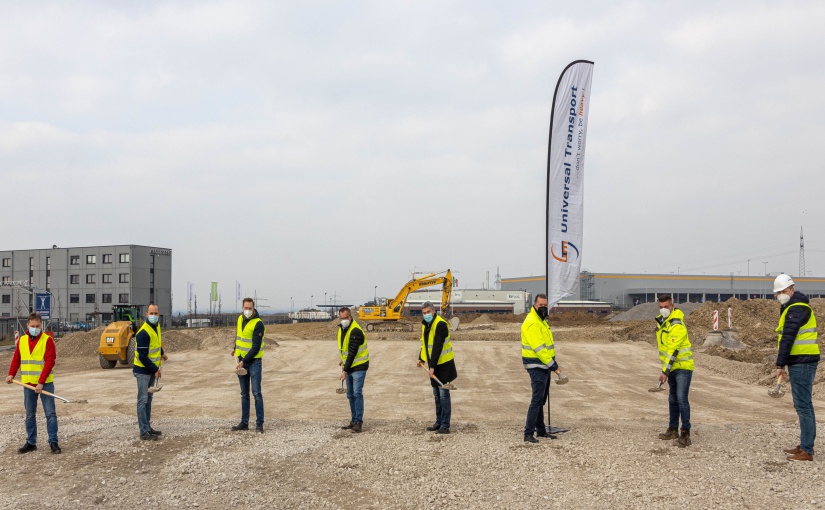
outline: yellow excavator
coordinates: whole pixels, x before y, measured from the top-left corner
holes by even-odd
[[[410,293],[423,288],[443,284],[440,314],[446,319],[452,316],[452,295],[453,277],[449,268],[442,277],[440,273],[434,273],[409,280],[393,299],[387,300],[386,305],[380,305],[376,303],[372,306],[363,306],[359,308],[358,317],[360,321],[376,321],[374,322],[366,322],[365,326],[368,331],[414,331],[416,324],[404,320],[404,307]],[[453,316],[450,320],[452,329],[458,329],[458,318]]]
[[[138,305],[113,305],[113,322],[108,325],[101,334],[98,355],[101,368],[106,369],[112,369],[118,364],[131,366],[135,357],[136,342],[134,338],[139,326],[138,321],[142,319],[142,307]]]

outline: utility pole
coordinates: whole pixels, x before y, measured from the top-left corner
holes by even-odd
[[[806,273],[805,268],[804,240],[803,231],[802,227],[800,227],[800,236],[799,267],[799,276],[804,277]]]

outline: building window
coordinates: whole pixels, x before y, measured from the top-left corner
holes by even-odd
[[[2,282],[5,283],[10,282],[10,276],[3,276],[2,278]]]
[[[128,253],[123,253],[119,254],[119,262],[122,263],[129,263],[130,261],[130,254]]]
[[[112,263],[112,255],[110,254],[103,254],[102,263],[104,264],[108,264]]]
[[[51,257],[49,256],[46,257],[46,262],[47,270],[50,270],[51,268]]]
[[[3,258],[2,261],[2,267],[7,267],[5,268],[11,267],[11,258]]]
[[[102,277],[102,283],[106,284],[107,283],[112,283],[112,274],[103,274]]]
[[[127,293],[123,293],[119,294],[119,303],[123,304],[127,304],[129,300],[129,294]]]
[[[102,298],[101,301],[103,303],[112,303],[112,294],[102,294],[101,297]]]
[[[112,322],[113,318],[113,314],[111,313],[102,313],[102,322],[104,323],[108,323]]]
[[[129,273],[120,273],[119,276],[119,283],[129,283]]]
[[[70,294],[70,303],[79,303],[79,294]]]
[[[86,283],[89,284],[95,284],[95,274],[87,274],[86,277]]]
[[[71,256],[70,257],[70,265],[79,265],[79,261],[80,257],[79,255],[73,255]]]
[[[30,257],[30,271],[34,269],[34,257]]]
[[[96,264],[96,255],[87,255],[86,258],[86,264]]]
[[[50,282],[51,284],[51,278],[49,274],[46,279],[46,288],[47,290],[51,288]]]
[[[79,275],[70,275],[70,283],[73,284],[79,284]]]
[[[5,304],[10,304],[11,302],[11,295],[9,294],[6,294],[2,295],[2,303]]]
[[[91,303],[91,304],[95,303],[95,294],[86,294],[86,303]]]

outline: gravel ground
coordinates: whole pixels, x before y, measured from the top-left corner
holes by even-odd
[[[1,508],[193,508],[216,509],[240,507],[257,508],[534,508],[538,506],[573,508],[671,508],[686,505],[696,508],[825,508],[822,463],[787,463],[779,450],[794,444],[797,432],[792,424],[701,426],[694,430],[694,445],[684,450],[655,437],[661,427],[648,420],[566,422],[572,431],[536,445],[523,444],[517,424],[459,424],[449,437],[425,432],[423,421],[374,421],[359,435],[339,430],[334,422],[276,421],[264,435],[228,432],[225,419],[163,420],[155,424],[165,431],[163,440],[155,443],[111,438],[116,430],[134,427],[129,419],[87,420],[74,418],[60,422],[67,449],[62,456],[54,456],[41,449],[25,457],[28,466],[37,466],[37,483],[18,477],[20,466],[8,461],[0,467],[3,489],[0,499]],[[9,431],[0,441],[0,450],[7,459],[22,461],[14,452],[23,427],[18,417],[1,417],[0,426]]]

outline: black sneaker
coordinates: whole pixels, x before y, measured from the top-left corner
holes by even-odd
[[[249,428],[247,423],[242,422],[237,425],[232,426],[231,429],[233,431],[241,431],[248,430]]]
[[[435,423],[431,426],[426,427],[426,430],[429,431],[438,431],[440,428],[440,424],[436,423]]]
[[[156,441],[158,440],[158,436],[152,435],[151,433],[147,432],[140,435],[140,439],[143,440]]]
[[[448,434],[450,433],[450,429],[446,427],[441,427],[435,432],[438,434]]]
[[[525,435],[524,438],[524,442],[534,443],[538,443],[539,442],[534,436],[530,435]]]
[[[52,442],[54,443],[49,443],[51,450],[52,454],[60,454],[62,451],[57,442]]]
[[[37,446],[27,442],[26,442],[23,447],[19,448],[18,451],[19,454],[24,454],[33,451],[37,450]]]
[[[162,432],[157,430],[151,429],[150,428],[149,433],[153,435],[158,436],[162,435]]]
[[[263,424],[257,424],[256,427],[256,432],[259,433],[263,434],[264,433],[264,429]]]

